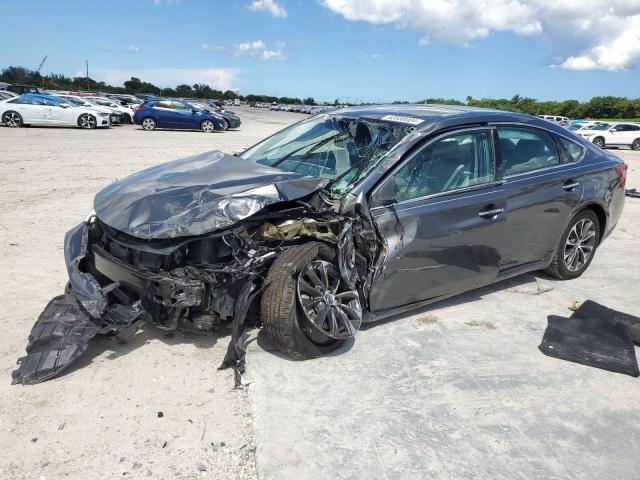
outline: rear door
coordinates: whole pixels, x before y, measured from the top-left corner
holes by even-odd
[[[164,128],[169,128],[174,127],[176,123],[175,118],[172,102],[164,100],[166,101],[157,101],[152,108],[154,112],[156,121],[157,127]]]
[[[16,110],[22,116],[24,124],[41,125],[48,125],[45,115],[45,103],[44,98],[28,95],[24,95],[19,97],[16,104]]]
[[[631,124],[619,123],[613,127],[610,131],[610,139],[608,143],[616,145],[631,145],[634,139],[638,138],[640,129],[640,127]]]
[[[512,268],[534,263],[547,259],[555,249],[569,217],[579,201],[584,187],[579,167],[569,160],[551,133],[543,129],[520,126],[505,126],[497,126],[499,169],[503,179],[507,198],[506,209],[507,213],[508,239],[503,248],[502,272],[505,272]]]
[[[385,270],[373,285],[370,295],[371,310],[378,311],[465,291],[494,281],[500,268],[506,220],[505,211],[505,193],[496,177],[492,130],[488,127],[455,131],[436,138],[419,149],[392,172],[371,195],[372,214],[389,248]]]

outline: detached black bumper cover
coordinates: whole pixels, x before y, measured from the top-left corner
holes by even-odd
[[[12,383],[35,384],[56,376],[82,355],[87,350],[89,342],[101,329],[81,306],[77,297],[72,294],[65,294],[52,299],[38,318],[31,331],[26,349],[28,355],[18,360],[19,368],[12,373]]]
[[[56,297],[50,301],[33,326],[26,349],[27,355],[18,360],[19,368],[12,373],[12,383],[35,384],[49,379],[59,374],[82,355],[87,350],[90,340],[100,333],[116,333],[130,326],[145,313],[139,302],[127,305],[107,301],[107,293],[118,287],[118,283],[112,283],[103,287],[99,283],[91,274],[80,271],[79,267],[87,252],[88,244],[88,224],[82,223],[65,234],[65,259],[69,276],[68,293]]]

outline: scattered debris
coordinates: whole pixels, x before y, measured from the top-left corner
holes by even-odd
[[[157,413],[157,417],[160,418],[161,418],[165,415],[164,414],[162,411],[158,411]]]
[[[613,310],[592,301],[587,300],[578,307],[575,301],[570,307],[577,307],[569,319],[552,315],[548,317],[548,324],[539,348],[542,353],[548,356],[636,377],[640,375],[633,342],[640,344],[640,318]]]
[[[568,309],[574,312],[577,310],[580,304],[581,303],[577,300],[573,300],[570,305]]]
[[[165,440],[162,446],[163,450],[168,444],[168,442],[166,441]]]
[[[521,287],[517,287],[512,290],[517,293],[521,293],[529,295],[538,295],[552,291],[553,287],[547,284],[542,282],[536,277],[534,277],[535,283],[535,287],[530,284]]]
[[[60,431],[64,430],[65,426],[66,426],[66,422],[61,423],[58,427],[59,432]]]
[[[32,443],[36,443],[38,440],[38,438],[36,437],[32,438],[31,441]]]
[[[492,322],[486,321],[470,320],[472,321],[466,322],[465,321],[465,325],[472,327],[478,327],[483,328],[487,330],[495,330],[496,328],[494,324]]]
[[[203,472],[207,471],[207,467],[203,463],[199,463],[197,466],[198,470],[202,472]]]

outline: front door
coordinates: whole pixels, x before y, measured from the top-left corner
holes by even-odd
[[[432,140],[418,150],[385,179],[371,196],[372,214],[388,246],[388,255],[384,272],[375,282],[370,293],[370,306],[374,312],[466,291],[493,282],[497,277],[501,265],[506,222],[505,193],[496,177],[492,130],[488,128],[475,128],[450,133]]]

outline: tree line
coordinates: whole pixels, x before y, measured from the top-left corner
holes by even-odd
[[[206,84],[181,84],[173,88],[162,88],[133,76],[124,83],[122,87],[116,87],[85,77],[68,77],[61,74],[50,74],[45,77],[38,72],[22,67],[9,66],[0,72],[0,81],[15,84],[28,84],[54,90],[82,91],[86,90],[109,93],[126,93],[130,94],[145,93],[168,97],[201,98],[214,98],[224,100],[240,99],[249,102],[316,105],[316,100],[312,98],[281,97],[253,94],[241,95],[231,90],[224,91],[215,89]],[[603,96],[594,97],[584,103],[577,100],[553,101],[540,101],[515,94],[511,99],[492,99],[488,98],[478,99],[468,96],[464,102],[456,99],[433,98],[425,99],[420,103],[428,103],[475,106],[535,115],[557,115],[572,118],[590,118],[599,119],[618,118],[623,119],[640,118],[640,98],[630,99],[625,97]],[[337,98],[333,104],[339,105]],[[395,103],[409,103],[399,101]]]
[[[476,99],[468,95],[465,103],[454,99],[433,98],[425,99],[423,103],[463,105],[488,108],[532,115],[551,115],[564,116],[569,118],[604,119],[628,119],[640,117],[640,98],[630,99],[625,97],[605,96],[594,97],[584,103],[577,100],[553,101],[541,101],[531,98],[515,95],[510,99]]]
[[[123,87],[117,87],[86,77],[70,77],[60,74],[51,74],[43,77],[39,72],[22,67],[9,66],[0,72],[0,81],[13,84],[24,84],[36,86],[51,90],[84,91],[111,93],[125,93],[129,94],[146,93],[166,97],[199,98],[230,100],[238,99],[250,102],[294,104],[316,105],[316,100],[311,97],[302,99],[293,97],[281,97],[251,94],[241,95],[231,90],[224,91],[215,89],[206,84],[181,84],[173,88],[161,88],[153,84],[134,77],[124,82]]]

